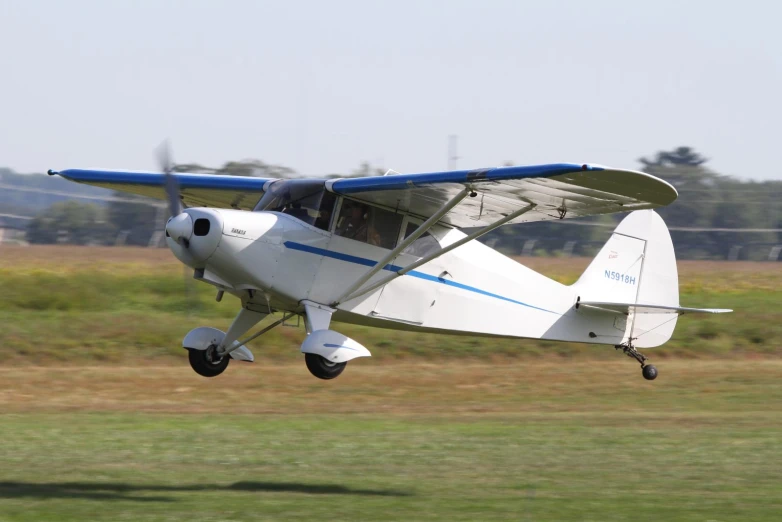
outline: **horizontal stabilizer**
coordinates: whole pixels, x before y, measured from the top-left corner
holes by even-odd
[[[676,314],[681,315],[687,313],[728,313],[734,311],[730,309],[687,308],[689,307],[671,306],[637,303],[588,302],[580,301],[576,306],[592,309],[628,315],[631,311],[636,314]]]

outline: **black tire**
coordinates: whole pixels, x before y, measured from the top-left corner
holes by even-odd
[[[658,373],[656,367],[652,365],[645,365],[642,370],[643,377],[647,380],[653,380],[657,378]]]
[[[227,367],[230,361],[230,355],[215,361],[214,356],[215,348],[211,347],[205,350],[188,349],[189,362],[193,370],[198,374],[205,377],[214,377],[221,374]]]
[[[319,355],[310,353],[305,353],[305,362],[307,367],[311,374],[320,379],[327,380],[333,379],[340,375],[344,370],[348,362],[338,363],[331,362]]]

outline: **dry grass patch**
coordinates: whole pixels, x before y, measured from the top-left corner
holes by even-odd
[[[183,359],[168,366],[33,367],[0,369],[0,413],[59,412],[107,412],[116,411],[186,413],[285,414],[317,413],[418,415],[515,414],[612,415],[695,415],[706,410],[726,415],[755,413],[761,417],[779,415],[775,405],[782,404],[782,360],[729,361],[667,361],[658,365],[662,376],[654,382],[643,381],[636,365],[628,360],[573,364],[550,361],[442,362],[377,363],[372,360],[353,362],[337,381],[319,381],[309,374],[303,364],[233,363],[223,375],[209,380],[195,375]],[[711,404],[713,397],[720,397],[719,404]]]

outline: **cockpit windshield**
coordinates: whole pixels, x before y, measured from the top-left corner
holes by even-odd
[[[282,212],[323,230],[328,230],[336,199],[335,195],[325,189],[325,180],[279,180],[271,183],[265,193],[256,206],[254,211],[271,211]]]

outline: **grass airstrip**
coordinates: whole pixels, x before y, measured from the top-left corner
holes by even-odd
[[[232,365],[217,379],[201,379],[190,370],[178,342],[195,325],[227,326],[237,309],[231,298],[215,304],[208,288],[196,287],[197,307],[190,307],[181,270],[166,251],[138,249],[64,248],[4,248],[0,247],[0,321],[4,329],[0,377],[0,520],[632,520],[778,520],[782,518],[782,434],[781,265],[758,263],[680,263],[682,304],[736,308],[731,316],[684,316],[670,345],[650,353],[661,374],[654,383],[642,380],[637,364],[612,349],[548,343],[431,336],[349,327],[342,329],[373,350],[373,358],[351,364],[339,379],[326,383],[309,376],[298,353],[303,328],[282,327],[252,345],[258,362]],[[564,282],[574,281],[588,261],[530,259],[525,262]]]

